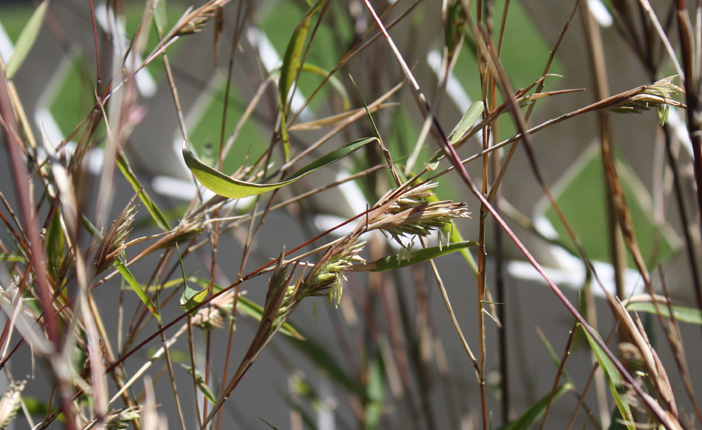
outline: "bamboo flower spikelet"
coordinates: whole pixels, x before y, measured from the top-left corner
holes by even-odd
[[[329,304],[339,305],[342,295],[342,282],[345,278],[343,272],[355,265],[365,265],[365,259],[359,255],[365,246],[365,242],[357,240],[364,234],[374,230],[378,230],[388,234],[402,246],[401,238],[409,236],[427,236],[436,231],[440,231],[455,218],[470,217],[466,204],[447,201],[428,202],[428,198],[434,195],[432,190],[436,187],[437,183],[424,183],[417,186],[388,192],[368,213],[367,218],[363,218],[352,232],[333,243],[303,278],[287,288],[278,317],[284,316],[283,321],[304,297],[328,295]],[[292,262],[283,263],[279,262],[269,285],[269,292],[280,288],[279,284],[283,279],[290,280],[293,275],[287,275],[288,267]]]

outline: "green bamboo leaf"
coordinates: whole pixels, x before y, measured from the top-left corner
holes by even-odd
[[[551,393],[549,393],[540,399],[534,404],[521,416],[507,425],[502,427],[501,430],[529,430],[541,419],[547,408],[551,397]],[[574,387],[570,384],[566,383],[558,387],[554,393],[551,402],[552,403]]]
[[[133,172],[125,155],[121,151],[116,158],[118,166],[123,175],[132,186],[135,192],[139,192],[139,197],[142,203],[147,209],[158,226],[160,228],[164,231],[170,231],[169,223],[166,217],[142,186],[139,180]]]
[[[466,25],[466,20],[461,1],[455,0],[451,2],[448,8],[448,15],[445,30],[445,46],[447,50],[448,58],[451,59],[455,54],[457,49],[462,42],[465,35]]]
[[[455,145],[471,128],[475,122],[483,113],[485,106],[480,100],[471,105],[458,123],[451,132],[448,138],[451,145]],[[431,170],[435,170],[439,162],[444,155],[444,151],[440,150],[426,163],[426,167]]]
[[[477,246],[479,243],[472,241],[463,241],[440,246],[419,249],[408,253],[392,255],[380,259],[363,265],[355,265],[349,270],[354,271],[371,271],[375,272],[382,271],[395,270],[415,264],[426,261],[461,250],[471,246]]]
[[[370,360],[368,371],[368,380],[366,384],[366,395],[368,400],[365,405],[364,422],[364,428],[370,430],[380,429],[383,412],[383,402],[386,389],[384,368],[380,352],[378,351],[374,358]]]
[[[477,101],[472,104],[452,131],[448,138],[450,143],[453,145],[464,136],[466,132],[470,129],[475,122],[482,114],[484,110],[484,105],[482,101]]]
[[[241,198],[263,194],[294,182],[304,176],[314,172],[334,163],[377,138],[364,138],[353,142],[335,150],[302,168],[281,182],[268,184],[258,184],[234,179],[201,162],[189,149],[183,147],[183,156],[187,166],[202,185],[219,195],[230,198]]]
[[[281,122],[281,137],[284,149],[285,161],[289,160],[290,155],[289,138],[287,129],[288,103],[289,93],[298,74],[301,69],[303,51],[309,28],[312,15],[318,10],[323,2],[318,1],[307,11],[302,20],[295,29],[286,49],[281,68],[279,81]]]
[[[696,308],[693,308],[681,306],[672,306],[674,317],[679,321],[693,324],[702,325],[702,311]],[[658,313],[653,303],[647,302],[631,302],[625,308],[630,311],[644,312],[654,314]],[[663,304],[658,304],[658,309],[664,317],[670,317],[670,312],[667,305]]]
[[[307,72],[313,73],[320,76],[324,78],[329,77],[328,81],[331,85],[336,91],[342,99],[342,106],[344,110],[348,110],[350,107],[350,99],[347,91],[342,82],[334,75],[330,75],[329,71],[323,68],[309,63],[302,64],[302,71]]]
[[[190,374],[194,376],[198,388],[203,394],[212,404],[216,404],[217,400],[216,397],[209,386],[205,382],[204,377],[198,369],[194,369],[190,366],[185,364],[180,365]]]
[[[561,364],[561,359],[553,348],[549,340],[545,336],[539,328],[538,334],[546,348],[552,360],[558,368]],[[571,384],[573,383],[572,379],[567,371],[568,370],[563,369],[562,375],[567,384]]]
[[[5,253],[0,253],[0,261],[17,262],[23,262],[27,260],[20,254]]]
[[[53,215],[49,223],[45,236],[45,244],[48,268],[48,270],[53,280],[57,282],[60,281],[61,269],[66,256],[65,242],[62,229],[59,208]]]
[[[458,228],[455,227],[455,223],[452,221],[446,224],[442,228],[442,233],[449,239],[449,243],[456,243],[463,242],[464,240]],[[479,273],[477,263],[472,255],[467,248],[462,248],[460,251],[462,256],[466,261],[471,269],[477,280]],[[434,194],[427,197],[427,202],[431,203],[440,201],[439,200],[438,196]]]
[[[301,67],[302,55],[312,15],[322,6],[322,0],[315,2],[304,15],[302,20],[295,29],[286,49],[280,74],[279,86],[281,105],[281,112],[287,114],[287,103],[289,92],[298,73]],[[283,128],[286,126],[283,121]]]
[[[591,336],[586,330],[582,329],[585,334],[598,361],[600,367],[605,375],[608,384],[611,392],[619,411],[624,419],[625,423],[634,423],[634,421],[629,404],[623,399],[621,394],[622,386],[620,375],[614,364],[597,342]],[[628,430],[636,430],[633,425],[627,424]]]
[[[42,28],[44,17],[49,4],[49,0],[45,0],[34,12],[18,38],[14,51],[6,66],[5,75],[8,80],[12,79],[22,64],[34,44],[39,33]]]
[[[166,32],[166,29],[168,25],[167,13],[166,4],[166,0],[155,0],[156,2],[155,8],[153,13],[154,23],[156,27],[159,38],[162,38]]]
[[[206,288],[199,290],[194,289],[189,286],[186,281],[185,288],[181,296],[180,305],[186,312],[190,312],[204,301],[207,296],[208,289]],[[194,311],[192,315],[194,315]]]
[[[161,317],[157,308],[148,296],[143,290],[128,268],[121,259],[115,260],[114,266],[115,267],[137,295],[149,310],[157,319],[160,325],[161,321]]]
[[[449,135],[448,139],[451,145],[455,145],[471,128],[475,122],[483,113],[484,109],[484,105],[482,101],[476,101],[468,109]],[[427,164],[427,167],[433,170],[437,167],[437,164],[444,154],[443,150],[440,150],[433,156]]]

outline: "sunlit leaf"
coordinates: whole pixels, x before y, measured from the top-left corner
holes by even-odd
[[[181,364],[186,370],[190,374],[194,376],[198,388],[202,393],[212,404],[216,404],[217,399],[210,387],[206,384],[203,376],[198,369],[194,369],[190,366],[185,364]]]
[[[447,12],[445,31],[445,45],[449,59],[455,55],[456,49],[462,42],[465,35],[466,23],[465,13],[461,1],[455,0],[450,3]]]
[[[634,421],[629,404],[623,399],[621,394],[622,386],[620,375],[614,364],[598,344],[584,328],[582,331],[586,336],[597,359],[600,366],[604,373],[612,395],[619,411],[624,419],[626,423],[633,423]],[[634,425],[627,425],[628,430],[635,430]]]
[[[306,13],[301,21],[295,29],[286,49],[280,74],[279,85],[280,96],[283,112],[287,113],[285,107],[287,103],[289,92],[298,73],[301,67],[302,55],[312,15],[321,7],[322,1],[317,1]]]
[[[260,184],[234,179],[201,162],[190,150],[183,148],[183,155],[187,166],[202,185],[219,195],[230,198],[242,198],[262,194],[292,183],[304,176],[321,169],[341,159],[370,142],[376,140],[375,138],[365,138],[353,142],[335,150],[311,163],[291,175],[286,179],[280,182],[268,184]]]
[[[60,216],[60,208],[53,215],[49,223],[45,236],[45,244],[47,259],[49,273],[55,282],[59,282],[60,271],[66,256],[65,243]]]
[[[156,27],[159,38],[162,38],[166,32],[166,29],[168,24],[166,4],[166,0],[155,0],[156,4],[153,15],[154,23]]]
[[[186,281],[185,288],[180,300],[180,305],[186,312],[190,312],[204,301],[207,296],[208,290],[207,288],[201,290],[197,290],[190,287]]]
[[[553,348],[549,340],[545,336],[539,328],[538,334],[547,350],[552,360],[557,367],[561,365],[561,359]],[[568,370],[563,369],[563,373],[562,374],[564,379],[567,383],[571,384],[573,383],[572,379],[567,371]]]
[[[161,317],[158,309],[141,287],[141,286],[136,280],[126,265],[120,259],[115,261],[114,265],[115,267],[137,295],[149,310],[157,319],[161,324]]]
[[[558,387],[554,393],[549,393],[541,398],[534,404],[521,416],[505,426],[500,429],[502,430],[530,430],[543,417],[550,400],[551,404],[564,394],[572,389],[572,384],[565,384]]]
[[[321,1],[318,1],[307,11],[302,20],[295,29],[286,49],[280,73],[279,84],[281,110],[281,136],[284,148],[285,160],[288,161],[290,155],[288,131],[287,130],[288,102],[289,93],[298,74],[301,68],[303,51],[310,25],[311,17],[321,5]]]
[[[448,138],[451,144],[453,145],[464,136],[466,132],[470,129],[475,122],[482,114],[484,110],[484,105],[482,101],[477,101],[472,104],[452,131]]]
[[[693,308],[681,306],[672,306],[674,316],[676,320],[693,324],[702,325],[702,311],[696,308]],[[630,311],[644,312],[654,314],[658,313],[653,303],[647,302],[631,302],[625,308]],[[667,305],[663,304],[658,304],[658,311],[665,317],[670,317],[670,313]]]
[[[356,271],[372,271],[376,272],[381,271],[395,270],[442,256],[473,246],[477,246],[479,243],[472,241],[463,241],[440,246],[420,249],[395,255],[388,256],[372,262],[361,265],[354,265],[351,270]]]
[[[139,197],[142,203],[147,209],[158,226],[164,231],[169,231],[170,229],[168,221],[166,217],[144,189],[139,180],[133,172],[124,154],[120,152],[118,156],[116,157],[119,168],[123,175],[131,185],[135,192],[139,192]]]
[[[49,4],[49,0],[45,0],[34,12],[18,38],[14,51],[6,66],[5,75],[8,80],[11,80],[22,64],[34,44],[39,33],[43,26],[44,17]]]
[[[364,428],[370,430],[379,429],[381,423],[383,412],[383,401],[385,394],[386,387],[385,380],[385,374],[380,352],[378,352],[374,358],[370,360],[368,371],[368,380],[366,384],[366,394],[368,401],[366,402],[364,414],[365,419],[364,424]]]

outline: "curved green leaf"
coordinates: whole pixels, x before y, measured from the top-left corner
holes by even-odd
[[[162,38],[166,32],[166,28],[168,24],[168,20],[166,6],[166,0],[155,0],[155,6],[153,14],[153,18],[157,31],[159,38]]]
[[[114,265],[115,267],[146,306],[157,319],[160,324],[161,322],[161,317],[158,309],[141,287],[141,286],[136,280],[129,269],[120,258],[119,260],[115,260]]]
[[[549,404],[549,400],[551,397],[551,392],[540,399],[534,404],[521,416],[507,425],[501,428],[501,430],[530,430],[544,414]],[[572,385],[568,383],[559,386],[553,394],[553,397],[551,403],[572,389]]]
[[[190,374],[194,376],[198,388],[209,402],[216,405],[217,399],[212,390],[205,382],[205,380],[201,372],[197,369],[185,364],[180,365]]]
[[[42,27],[45,14],[50,0],[46,0],[39,5],[22,31],[18,39],[13,53],[6,66],[5,73],[6,78],[10,80],[16,73],[34,44],[37,36]]]
[[[672,306],[673,314],[677,320],[693,324],[702,325],[702,311],[695,308],[680,306]],[[645,312],[653,314],[657,314],[656,307],[651,302],[631,302],[625,308],[630,311]],[[660,303],[658,305],[658,309],[664,317],[670,317],[670,313],[667,305]]]
[[[119,151],[116,161],[121,172],[135,191],[139,193],[139,198],[144,206],[146,207],[158,227],[165,231],[170,231],[169,223],[167,218],[143,187],[136,175],[135,175],[122,151]]]
[[[482,101],[477,101],[472,104],[452,131],[448,138],[451,144],[453,145],[464,136],[466,132],[470,129],[475,122],[482,114],[484,110],[484,105]]]
[[[185,288],[181,296],[180,305],[184,311],[189,312],[194,316],[196,312],[192,310],[202,303],[207,297],[208,293],[208,289],[206,288],[199,290],[194,289],[189,286],[186,281]]]
[[[588,340],[599,364],[604,373],[612,395],[614,399],[618,409],[626,423],[634,423],[632,412],[629,404],[622,396],[620,391],[623,390],[619,372],[611,360],[597,342],[591,336],[588,331],[581,328]],[[627,424],[628,430],[636,430],[632,424]],[[596,335],[598,334],[593,331]]]
[[[455,145],[471,128],[475,122],[483,113],[484,109],[484,105],[482,101],[475,101],[469,108],[451,132],[448,138],[451,145]],[[437,167],[437,164],[444,154],[443,150],[438,150],[427,164],[427,167],[433,170]]]
[[[312,15],[321,7],[321,1],[317,1],[305,14],[302,20],[295,29],[286,49],[280,74],[279,85],[280,97],[282,106],[281,111],[287,114],[286,106],[289,92],[297,75],[300,68],[302,57],[302,53],[309,28]]]
[[[479,243],[472,241],[464,241],[441,246],[420,249],[407,253],[388,256],[372,262],[361,265],[355,265],[347,270],[354,271],[375,271],[373,272],[394,270],[429,260],[464,249],[471,246],[477,246]]]
[[[230,198],[241,198],[263,194],[294,182],[300,178],[334,163],[377,138],[364,138],[350,143],[335,150],[304,167],[291,175],[286,179],[280,182],[268,184],[260,184],[234,179],[205,164],[196,157],[193,152],[184,147],[183,156],[187,166],[202,185],[219,195]]]

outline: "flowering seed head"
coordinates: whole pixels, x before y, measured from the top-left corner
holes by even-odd
[[[388,233],[397,241],[406,235],[412,235],[427,236],[433,231],[444,227],[455,218],[462,217],[468,217],[470,213],[465,203],[456,203],[449,201],[436,201],[430,202],[427,198],[433,195],[431,189],[436,188],[437,183],[427,183],[409,190],[394,202],[368,226],[368,230],[378,229]]]

